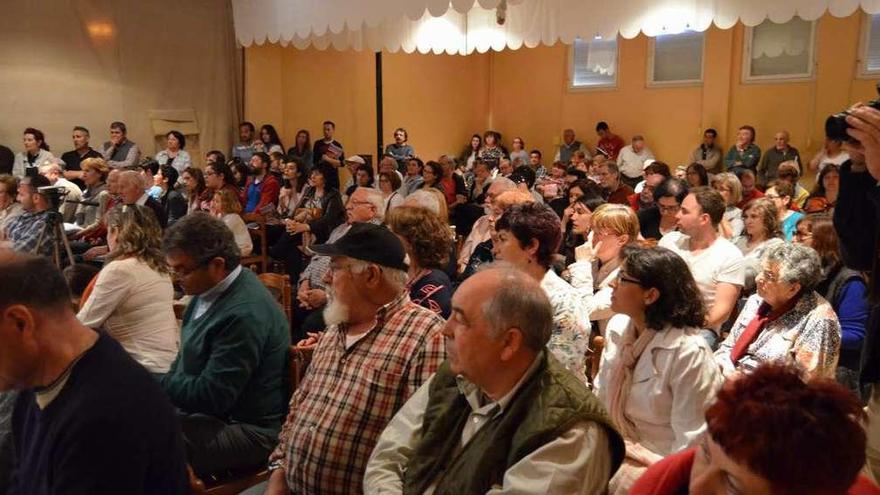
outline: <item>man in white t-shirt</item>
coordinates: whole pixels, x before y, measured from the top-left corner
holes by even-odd
[[[702,295],[706,311],[705,326],[713,332],[706,334],[706,338],[714,345],[721,327],[727,320],[734,309],[744,282],[743,256],[740,250],[729,241],[718,235],[718,225],[722,219],[725,208],[724,200],[718,192],[708,187],[699,187],[692,190],[684,199],[677,217],[679,230],[665,234],[659,242],[659,246],[667,248],[679,254],[687,263]]]
[[[632,143],[622,148],[617,159],[617,164],[621,173],[621,180],[632,187],[634,187],[642,180],[644,164],[646,160],[654,158],[652,151],[647,147],[643,136],[639,135],[635,135],[632,139]]]

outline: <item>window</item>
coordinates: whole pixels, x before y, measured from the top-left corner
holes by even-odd
[[[674,84],[690,84],[702,82],[703,62],[703,46],[704,36],[702,32],[686,31],[678,34],[660,35],[650,40],[650,54],[648,62],[648,86]]]
[[[813,57],[815,33],[815,23],[795,17],[782,25],[767,20],[752,28],[748,28],[746,32],[743,67],[743,81],[748,82],[756,82],[778,80],[807,80],[813,78]]]
[[[860,56],[860,75],[864,76],[873,77],[880,76],[880,14],[874,14],[872,15],[866,15],[863,23]]]
[[[583,89],[609,87],[616,87],[617,77],[618,47],[616,37],[608,40],[600,39],[586,40],[576,39],[572,47],[570,87],[574,89]]]

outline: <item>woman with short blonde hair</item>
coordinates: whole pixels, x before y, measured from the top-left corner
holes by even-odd
[[[211,204],[211,213],[221,219],[234,234],[236,244],[239,248],[241,256],[249,256],[253,250],[253,242],[246,224],[240,215],[242,208],[237,196],[229,190],[225,188],[214,192]]]
[[[178,352],[178,328],[172,305],[174,293],[172,283],[161,247],[162,231],[151,209],[138,205],[119,205],[107,214],[107,240],[110,251],[105,260],[106,264],[95,279],[94,287],[77,316],[84,325],[105,331],[119,342],[133,358],[154,374],[165,374]]]

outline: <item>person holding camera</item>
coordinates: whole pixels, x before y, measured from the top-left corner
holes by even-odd
[[[50,198],[38,190],[43,187],[50,187],[49,179],[41,175],[23,177],[19,183],[17,199],[21,205],[23,212],[6,223],[4,231],[0,233],[0,248],[7,248],[17,252],[52,256],[52,242],[44,242],[39,246],[40,237],[45,230],[50,211],[52,207]]]
[[[868,419],[868,440],[866,465],[875,480],[880,479],[880,264],[877,260],[880,253],[880,187],[880,109],[877,101],[866,104],[858,103],[846,112],[830,117],[826,123],[826,133],[830,139],[841,139],[846,141],[844,148],[851,158],[840,167],[840,189],[834,213],[834,224],[839,237],[842,257],[846,266],[855,270],[871,272],[868,285],[871,311],[866,328],[866,334],[861,363],[860,383],[872,385],[872,393],[867,407]]]

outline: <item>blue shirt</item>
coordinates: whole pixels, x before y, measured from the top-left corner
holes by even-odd
[[[247,191],[247,201],[245,209],[245,213],[251,213],[255,211],[257,206],[260,202],[262,185],[264,181],[260,181],[259,183],[255,180],[249,184]]]
[[[38,241],[45,228],[49,213],[48,211],[32,212],[25,211],[7,222],[5,234],[7,238],[12,244],[14,251],[22,253],[31,253],[37,246]],[[40,253],[34,253],[47,256],[51,255],[53,246],[51,237],[47,237],[44,241]]]

